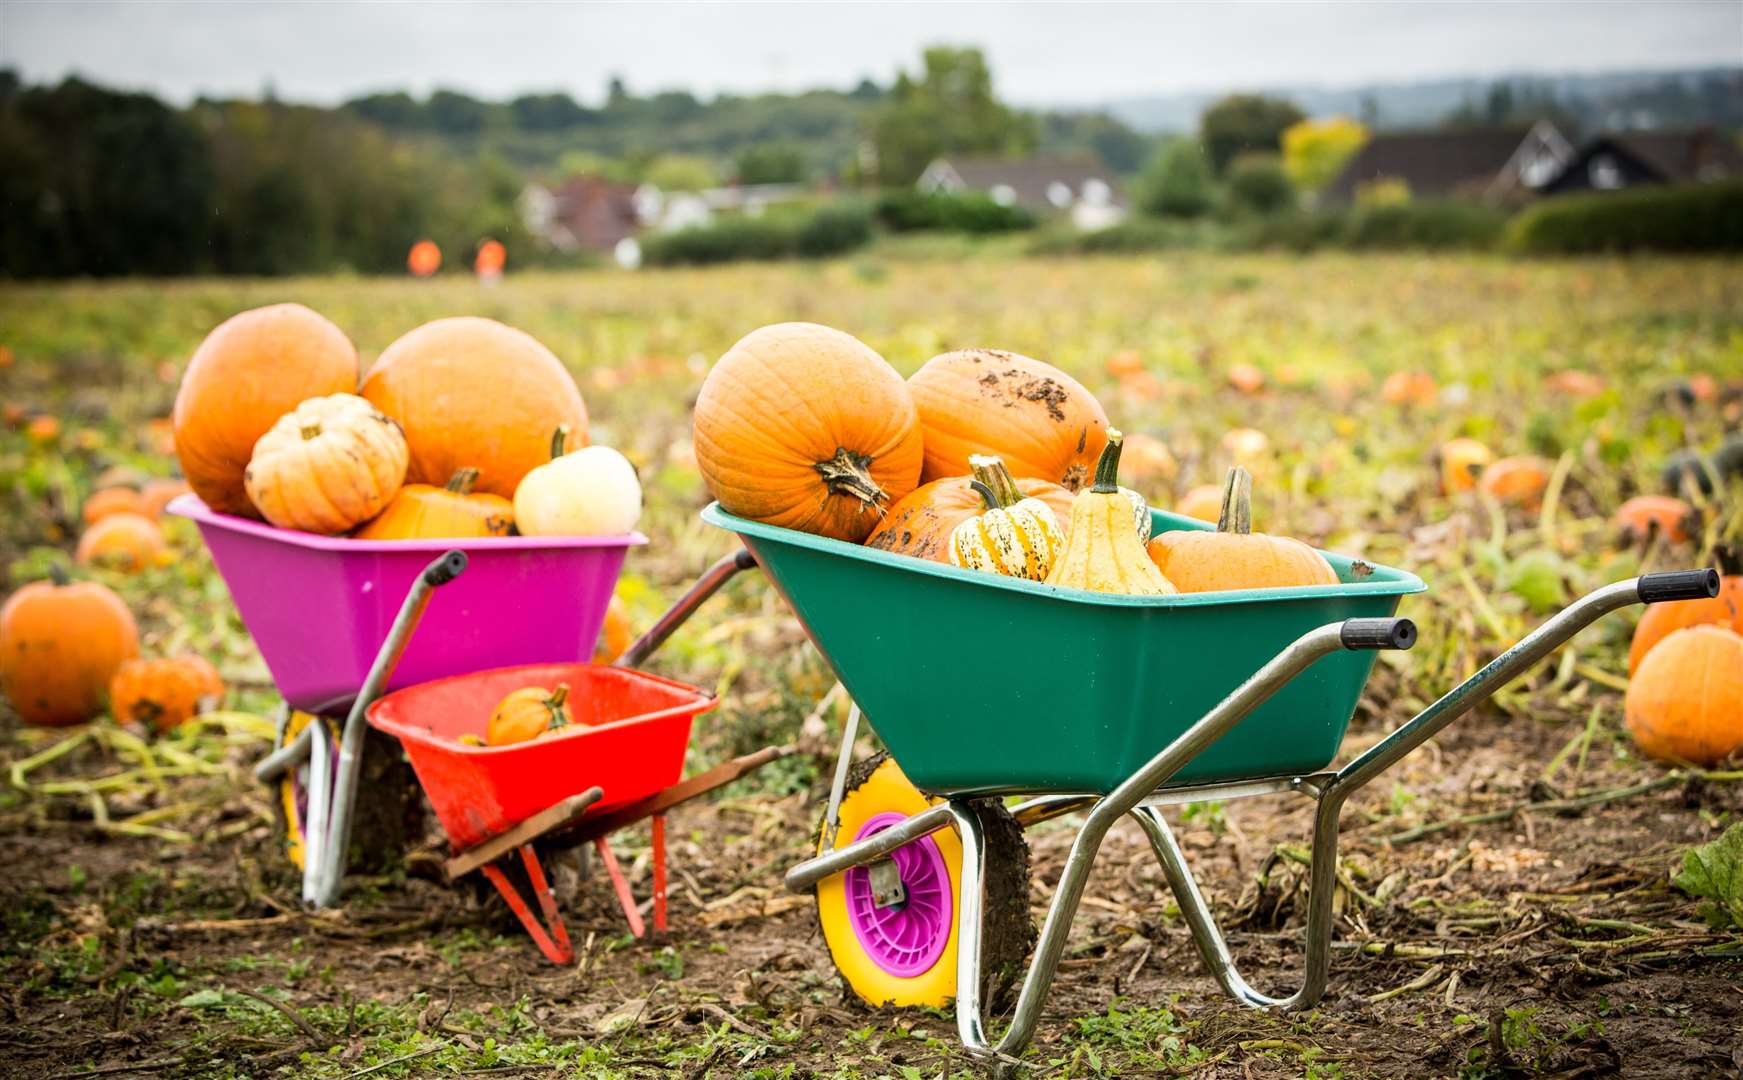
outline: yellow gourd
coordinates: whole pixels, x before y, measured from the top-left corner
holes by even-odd
[[[1118,465],[1123,437],[1118,430],[1108,429],[1108,442],[1097,464],[1094,485],[1075,497],[1065,546],[1046,581],[1052,585],[1095,591],[1136,595],[1168,595],[1178,591],[1150,559],[1133,526],[1133,506],[1117,484]]]
[[[1060,549],[1064,547],[1064,536],[1050,507],[1039,499],[1023,497],[1000,457],[975,454],[968,458],[975,477],[969,483],[985,502],[985,510],[960,523],[950,535],[949,558],[954,565],[1001,575],[1040,581],[1046,578]]]

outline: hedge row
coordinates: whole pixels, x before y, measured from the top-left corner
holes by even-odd
[[[1626,191],[1562,196],[1545,200],[1523,211],[1508,225],[1505,242],[1510,250],[1530,254],[1569,254],[1646,251],[1687,253],[1743,251],[1743,182],[1725,182],[1679,187],[1644,187]]]
[[[1080,234],[1051,234],[1034,248],[1041,253],[1106,253],[1194,249],[1232,251],[1273,250],[1307,251],[1328,248],[1367,250],[1415,249],[1424,250],[1483,249],[1494,247],[1506,223],[1505,213],[1488,207],[1448,202],[1423,201],[1395,205],[1364,207],[1348,211],[1299,212],[1228,222],[1203,221],[1183,222],[1136,218],[1102,231]]]
[[[871,210],[858,203],[842,203],[823,206],[800,216],[726,217],[704,226],[697,226],[649,238],[643,245],[643,261],[649,265],[701,265],[748,260],[771,260],[792,257],[816,258],[844,253],[865,245],[871,238]]]
[[[983,193],[922,193],[912,190],[889,190],[880,195],[876,201],[875,216],[879,225],[892,232],[933,231],[991,234],[1024,230],[1036,226],[1034,214],[1019,206],[1002,204]]]

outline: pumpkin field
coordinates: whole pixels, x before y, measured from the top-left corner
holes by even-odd
[[[67,580],[105,585],[132,616],[142,658],[191,658],[175,668],[133,667],[64,726],[33,723],[35,704],[0,702],[0,1074],[24,1077],[959,1077],[989,1070],[961,1049],[951,1008],[869,1006],[842,982],[812,895],[782,888],[786,869],[815,853],[849,701],[788,603],[760,572],[737,575],[641,667],[718,696],[689,737],[687,777],[772,745],[792,752],[670,812],[669,932],[635,938],[598,858],[550,860],[575,959],[549,964],[479,875],[444,880],[447,841],[410,788],[403,845],[347,876],[341,907],[305,909],[275,790],[251,774],[274,740],[279,691],[195,525],[162,505],[182,490],[172,412],[191,359],[212,330],[240,312],[293,301],[323,316],[355,345],[363,371],[452,316],[479,316],[524,331],[562,362],[586,404],[539,396],[481,360],[443,399],[391,406],[371,389],[304,402],[267,437],[291,456],[324,425],[365,425],[357,446],[390,485],[318,508],[297,486],[303,459],[254,457],[237,505],[310,532],[400,538],[388,499],[404,477],[473,494],[477,533],[614,534],[640,514],[601,649],[616,656],[740,540],[698,516],[756,447],[756,401],[784,387],[707,380],[759,326],[816,322],[859,340],[804,329],[802,347],[874,353],[895,369],[886,387],[811,385],[817,399],[925,398],[913,374],[953,350],[1001,350],[1053,364],[1098,400],[1139,513],[1093,476],[1095,449],[1035,488],[1032,472],[968,458],[1030,562],[1001,552],[990,527],[960,566],[1095,591],[1153,594],[1322,583],[1391,566],[1427,583],[1398,607],[1421,634],[1413,649],[1378,653],[1337,761],[1358,755],[1588,591],[1648,572],[1720,566],[1726,598],[1700,610],[1630,607],[1593,625],[1353,797],[1343,811],[1327,996],[1305,1012],[1252,1011],[1224,996],[1207,970],[1143,831],[1122,819],[1103,842],[1033,1043],[1003,1065],[1013,1076],[1434,1077],[1731,1075],[1743,1066],[1743,546],[1743,266],[1734,260],[1382,255],[1013,256],[995,243],[976,253],[893,246],[850,259],[693,270],[525,272],[485,285],[459,275],[0,285],[0,594]],[[1288,794],[1165,810],[1245,977],[1266,994],[1295,991],[1307,908],[1311,803]],[[873,590],[830,603],[949,666],[963,684],[1048,684],[1047,700],[1092,700],[1096,673],[1045,658],[1081,654],[1042,624],[1014,657]],[[125,616],[90,597],[36,617],[69,651],[26,659],[46,701]],[[545,447],[578,414],[607,524],[576,524]],[[1039,926],[1065,867],[1079,813],[1030,828],[1028,906]],[[941,561],[960,531],[919,551],[878,515],[777,523]],[[612,834],[611,847],[635,898],[654,889],[656,839],[645,822]],[[430,431],[497,447],[518,439],[516,484],[431,445]],[[564,723],[566,687],[523,695],[502,723],[535,738]],[[1305,578],[1258,582],[1259,555],[1223,556],[1231,522],[1278,539],[1263,555]],[[269,583],[312,639],[340,618],[294,579]],[[909,483],[965,473],[932,435],[912,441]],[[1145,504],[1226,527],[1150,540]],[[494,402],[517,393],[545,411],[535,430],[499,431]],[[478,615],[501,634],[539,634],[536,614],[510,604]],[[1103,722],[1086,709],[1014,723],[1066,731]],[[252,391],[231,387],[200,405],[216,425]],[[843,485],[889,482],[845,449]],[[410,441],[380,409],[427,409]],[[1113,532],[1137,566],[1084,548]],[[1148,655],[1162,681],[1209,677]],[[824,382],[799,353],[789,384]],[[1062,548],[1051,578],[1029,543]],[[1082,401],[1039,400],[1063,418]],[[882,746],[862,725],[861,757]]]

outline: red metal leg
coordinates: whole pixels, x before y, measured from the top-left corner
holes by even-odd
[[[593,842],[608,873],[633,935],[637,938],[646,937],[646,928],[641,918],[631,891],[613,854],[604,837],[599,837]]]
[[[485,865],[482,870],[497,889],[544,955],[554,963],[564,965],[573,961],[573,952],[564,926],[557,912],[555,902],[537,859],[531,852],[530,846],[523,846],[522,855],[543,909],[552,924],[557,940],[553,941],[518,891],[508,880],[501,868],[494,863]]]
[[[652,865],[653,875],[653,920],[655,931],[661,934],[667,930],[667,878],[665,832],[665,814],[656,814],[651,820]]]

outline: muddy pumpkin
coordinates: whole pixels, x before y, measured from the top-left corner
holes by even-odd
[[[972,487],[972,475],[939,480],[923,485],[893,506],[865,542],[868,547],[940,562],[949,562],[949,543],[954,530],[963,522],[981,512],[985,501]],[[1074,494],[1062,486],[1034,478],[1024,478],[1013,481],[1020,497],[1038,499],[1048,505],[1062,531],[1070,519]]]
[[[224,685],[215,667],[203,657],[192,654],[164,659],[130,659],[123,663],[109,682],[110,714],[119,722],[132,722],[159,733],[167,732],[218,705],[224,693]]]

